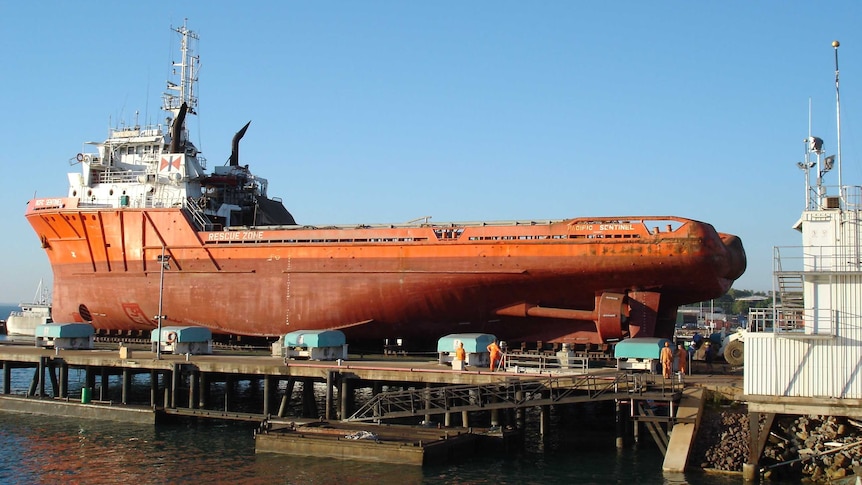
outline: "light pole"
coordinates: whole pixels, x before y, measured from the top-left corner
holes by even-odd
[[[156,316],[157,324],[157,347],[156,358],[161,359],[162,322],[165,317],[163,314],[163,296],[164,274],[165,270],[169,268],[170,255],[165,255],[165,247],[163,244],[161,255],[157,258],[160,263],[159,299],[158,304],[158,315]]]

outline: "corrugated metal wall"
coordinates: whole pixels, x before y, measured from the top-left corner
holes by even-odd
[[[858,275],[833,275],[830,288],[831,309],[823,308],[821,300],[820,315],[833,314],[834,320],[830,326],[832,331],[827,334],[774,333],[748,334],[745,339],[744,394],[796,397],[826,397],[862,399],[862,279]]]
[[[809,336],[786,337],[775,334],[752,335],[745,342],[744,394],[796,397],[828,397],[862,399],[862,371],[859,366],[862,355],[862,344],[857,333],[856,338],[838,337],[834,339],[813,338]]]

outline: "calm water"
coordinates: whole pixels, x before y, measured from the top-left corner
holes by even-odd
[[[244,423],[192,422],[151,426],[71,418],[60,418],[0,412],[0,483],[20,484],[90,483],[95,484],[134,483],[138,485],[172,483],[303,484],[492,484],[684,484],[726,485],[743,483],[740,476],[708,476],[698,473],[665,476],[661,471],[662,456],[645,432],[639,445],[632,444],[619,451],[614,448],[613,417],[610,406],[586,405],[551,414],[552,436],[545,446],[538,443],[536,409],[527,409],[527,443],[524,451],[506,456],[478,456],[457,464],[424,468],[254,453],[253,425]],[[32,371],[14,370],[13,385],[16,392],[22,393],[32,378]],[[69,381],[76,381],[72,370]]]
[[[610,444],[597,442],[590,446],[576,446],[565,451],[526,452],[510,457],[480,457],[461,464],[427,468],[388,465],[254,453],[252,426],[247,425],[206,423],[146,426],[6,413],[0,412],[0,483],[88,483],[99,484],[122,483],[149,484],[178,483],[223,483],[256,484],[288,483],[303,484],[432,484],[448,483],[471,484],[542,484],[565,483],[590,484],[742,484],[740,477],[711,477],[698,474],[663,476],[661,472],[661,456],[651,443],[617,452]]]
[[[21,310],[17,304],[0,304],[0,319],[5,320],[9,317],[10,312],[15,311]]]
[[[528,484],[701,484],[708,485],[743,484],[741,476],[707,475],[695,473],[666,475],[661,472],[662,456],[645,431],[639,445],[628,445],[622,450],[616,450],[612,416],[609,408],[601,406],[583,406],[567,413],[551,415],[553,435],[545,447],[538,443],[535,416],[528,417],[528,443],[523,451],[509,456],[478,456],[461,463],[426,468],[254,453],[253,424],[207,422],[146,426],[81,419],[57,418],[0,412],[0,484],[88,483],[93,484],[132,483],[137,485],[175,483],[296,484]],[[13,374],[13,388],[23,393],[32,378],[32,371],[16,370]],[[0,314],[4,319],[12,308],[0,305]],[[71,371],[70,386],[75,386],[78,377]]]

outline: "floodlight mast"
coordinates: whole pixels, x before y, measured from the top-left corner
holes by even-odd
[[[808,124],[808,135],[804,142],[803,156],[804,162],[797,162],[797,166],[804,171],[805,177],[805,211],[810,210],[816,207],[816,193],[810,183],[810,169],[814,167],[815,162],[811,161],[810,153],[815,145],[815,138],[811,135],[812,119],[812,101],[809,96],[808,111],[809,111]],[[822,146],[822,139],[819,144]]]
[[[838,49],[840,42],[836,40],[832,42],[835,55],[836,124],[837,136],[837,155],[832,155],[822,158],[823,152],[823,139],[811,135],[811,101],[809,97],[809,134],[805,141],[807,145],[804,162],[797,163],[800,169],[805,170],[806,184],[806,209],[813,208],[823,208],[826,201],[827,192],[823,182],[823,176],[831,170],[837,163],[838,171],[838,182],[839,200],[838,209],[843,210],[846,206],[846,188],[843,186],[841,156],[840,96],[839,81]],[[817,155],[816,167],[817,171],[816,188],[810,186],[810,179],[809,170],[816,164],[810,161],[810,155],[813,151]],[[813,191],[816,200],[812,202],[809,191]]]
[[[806,162],[797,162],[797,166],[804,171],[805,175],[805,211],[810,210],[815,206],[812,202],[812,189],[810,185],[810,169],[814,166],[814,162],[807,161],[809,157],[808,153],[807,144],[806,142],[805,157]]]
[[[825,144],[821,138],[809,135],[805,140],[806,144],[805,160],[804,165],[807,170],[816,166],[817,173],[816,184],[813,189],[815,201],[812,203],[810,195],[807,199],[806,207],[816,208],[820,207],[826,194],[826,189],[822,184],[823,175],[829,171],[832,167],[822,165],[823,144]],[[816,154],[816,162],[811,161],[811,153]],[[808,179],[808,173],[806,170],[806,178]],[[805,184],[810,184],[810,181]]]
[[[841,150],[841,126],[840,103],[839,76],[838,53],[838,49],[840,45],[840,41],[836,40],[831,43],[834,49],[835,71],[836,110],[837,147],[838,182],[839,190],[839,209],[843,210],[845,206],[845,190],[842,179]]]

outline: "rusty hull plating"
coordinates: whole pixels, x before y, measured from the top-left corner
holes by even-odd
[[[76,198],[31,200],[26,215],[46,247],[55,275],[53,311],[55,321],[91,321],[99,330],[152,330],[157,309],[160,264],[156,261],[164,245],[171,262],[164,281],[164,311],[170,324],[206,326],[218,333],[275,337],[297,329],[342,329],[349,337],[362,339],[392,337],[434,339],[451,332],[491,332],[506,339],[598,343],[634,336],[672,336],[677,306],[721,296],[745,269],[745,255],[738,237],[718,233],[708,224],[676,217],[585,219],[539,222],[310,228],[295,226],[257,227],[209,232],[196,230],[183,209],[94,209],[78,207]],[[657,219],[669,225],[663,230],[646,226]]]
[[[196,88],[199,59],[193,52],[198,36],[184,25],[173,30],[181,36],[181,61],[172,64],[180,79],[169,81],[163,98],[167,124],[112,128],[104,142],[85,144],[89,151],[75,156],[81,172],[70,173],[67,197],[31,200],[25,213],[54,269],[53,314],[55,321],[89,321],[102,332],[155,329],[159,298],[163,293],[165,324],[206,326],[216,333],[255,336],[279,336],[298,329],[341,329],[353,340],[396,337],[433,340],[452,332],[488,332],[507,340],[601,343],[633,336],[672,336],[677,306],[722,296],[745,270],[745,253],[738,237],[717,233],[710,224],[677,217],[620,217],[538,221],[388,225],[316,228],[298,225],[279,199],[267,196],[267,180],[252,174],[239,160],[239,141],[250,125],[246,124],[234,137],[228,164],[211,169],[189,138],[186,122],[197,114]],[[162,250],[170,259],[160,288]]]

